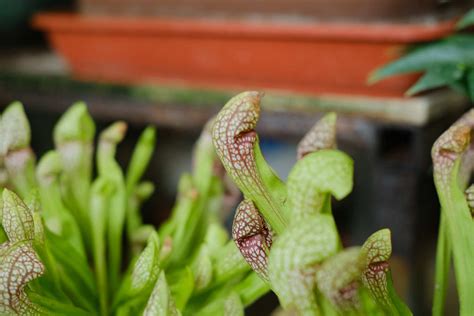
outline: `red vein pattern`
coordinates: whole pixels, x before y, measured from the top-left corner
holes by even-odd
[[[34,237],[34,231],[35,231],[32,213],[21,199],[13,192],[5,189],[3,193],[3,215],[2,224],[9,240],[12,242],[28,240],[32,240]]]
[[[366,241],[362,247],[363,255],[365,259],[365,270],[361,277],[364,284],[370,291],[372,295],[376,298],[378,302],[386,306],[391,306],[391,301],[389,297],[387,281],[390,276],[390,267],[387,261],[389,260],[392,251],[390,230],[386,229],[382,229],[371,235]]]
[[[297,159],[301,159],[307,154],[323,149],[336,149],[336,113],[328,113],[313,126],[311,130],[307,133],[299,143],[297,149]]]
[[[258,273],[264,280],[268,281],[268,254],[272,244],[272,233],[268,226],[251,200],[244,200],[238,205],[234,219],[232,230],[232,237],[244,258],[248,262],[252,269]]]
[[[432,156],[434,171],[434,177],[438,184],[443,186],[446,194],[450,193],[447,187],[449,184],[449,175],[454,165],[455,160],[461,155],[463,155],[470,146],[471,138],[470,136],[472,127],[474,127],[474,110],[471,110],[464,115],[437,139],[433,146],[432,152]]]
[[[260,101],[262,94],[258,92],[244,92],[232,98],[221,110],[216,117],[212,131],[212,136],[216,152],[226,171],[246,197],[254,201],[271,226],[276,229],[277,225],[282,226],[283,221],[279,207],[272,198],[268,189],[265,185],[257,166],[254,149],[258,142],[258,137],[255,129],[260,113]],[[275,216],[265,216],[270,213],[277,215]]]
[[[24,291],[26,284],[40,276],[44,273],[44,267],[37,256],[29,241],[22,241],[20,242],[6,242],[0,245],[0,315],[9,315],[13,314],[22,315],[35,315],[36,308],[29,302]]]

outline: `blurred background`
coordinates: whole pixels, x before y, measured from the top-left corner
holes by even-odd
[[[402,55],[412,45],[439,40],[453,33],[455,21],[473,6],[473,0],[292,0],[230,0],[0,0],[0,103],[3,108],[15,99],[23,102],[32,124],[34,149],[40,155],[52,147],[52,129],[60,114],[75,101],[84,100],[101,128],[115,120],[125,120],[130,124],[127,136],[119,151],[120,160],[126,163],[140,131],[149,123],[158,127],[158,142],[154,160],[147,176],[157,187],[154,197],[147,203],[144,216],[147,222],[158,224],[167,217],[173,204],[180,173],[190,170],[192,146],[205,122],[232,96],[240,91],[254,89],[264,91],[263,110],[258,128],[265,157],[284,180],[296,159],[296,144],[324,112],[338,112],[338,145],[355,159],[355,189],[348,199],[336,204],[335,216],[346,245],[359,245],[373,232],[386,226],[392,230],[394,254],[392,258],[394,281],[416,315],[430,314],[433,268],[439,208],[432,180],[430,149],[433,141],[471,104],[463,94],[447,89],[434,89],[408,98],[404,93],[420,76],[416,74],[401,75],[370,85],[366,82],[374,70]],[[248,312],[257,315],[269,314],[278,303],[271,293]],[[448,309],[456,314],[457,300],[453,289]]]

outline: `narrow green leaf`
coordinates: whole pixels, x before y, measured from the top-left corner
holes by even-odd
[[[177,270],[167,274],[167,280],[170,285],[169,286],[170,292],[173,298],[176,309],[183,310],[191,296],[194,290],[195,286],[194,280],[195,280],[194,276],[191,269],[186,266],[185,268]]]
[[[229,316],[244,316],[244,307],[238,294],[236,293],[232,293],[226,300],[224,304],[224,315]]]
[[[53,136],[56,149],[60,156],[63,172],[61,176],[61,183],[65,206],[72,212],[79,225],[86,249],[90,249],[90,239],[91,231],[89,217],[89,197],[91,188],[93,140],[95,132],[95,125],[87,110],[86,105],[82,102],[77,102],[70,107],[61,117],[54,129]]]
[[[122,255],[122,236],[124,228],[127,210],[127,196],[125,180],[120,166],[115,159],[116,150],[117,144],[123,140],[128,126],[123,122],[119,121],[112,124],[100,133],[97,154],[98,176],[110,182],[114,189],[114,193],[110,198],[109,204],[106,210],[107,214],[107,230],[108,277],[109,287],[112,292],[119,287],[121,264],[123,260]]]
[[[199,192],[206,196],[210,192],[212,178],[215,174],[216,164],[220,164],[213,145],[211,132],[214,122],[214,118],[211,118],[204,127],[193,149],[193,180]]]
[[[57,300],[52,299],[44,296],[38,293],[33,292],[29,292],[28,296],[35,305],[40,308],[40,315],[51,316],[61,316],[65,315],[72,316],[86,316],[91,315],[90,311],[86,311],[73,305]]]
[[[155,148],[156,136],[156,131],[154,127],[149,126],[141,134],[133,152],[130,162],[127,169],[125,181],[128,199],[127,218],[126,223],[128,236],[130,237],[133,233],[142,223],[140,208],[141,203],[148,198],[142,194],[143,193],[143,187],[139,188],[139,182],[151,160]],[[151,195],[153,188],[150,192],[150,189],[153,184],[149,183],[146,188]]]
[[[471,298],[472,293],[474,293],[474,265],[472,265],[474,258],[474,224],[469,207],[464,195],[463,189],[459,185],[459,171],[462,164],[463,157],[469,148],[471,129],[474,124],[474,111],[472,110],[467,113],[443,134],[439,137],[433,146],[432,155],[434,170],[434,179],[441,206],[441,211],[444,212],[449,239],[453,255],[454,266],[460,302],[460,315],[469,315],[474,308],[474,303]]]
[[[192,265],[192,269],[194,278],[194,286],[197,291],[201,290],[207,287],[211,283],[213,276],[213,269],[212,262],[211,258],[209,254],[209,249],[204,244],[200,250],[197,256]]]
[[[132,235],[129,240],[132,253],[134,256],[139,254],[145,248],[147,241],[151,234],[155,232],[155,227],[152,225],[143,225],[136,229]]]
[[[160,269],[159,261],[160,249],[160,242],[158,236],[154,232],[149,238],[148,242],[146,247],[139,257],[135,264],[132,275],[132,281],[130,291],[131,295],[135,295],[147,288],[151,288],[155,282],[158,277]]]
[[[399,59],[377,70],[370,77],[368,81],[372,83],[393,75],[424,71],[443,65],[473,65],[472,54],[474,47],[474,37],[467,35],[454,35],[445,39],[432,43],[423,45],[403,56]]]
[[[31,286],[32,289],[42,293],[43,295],[69,303],[71,302],[67,295],[63,291],[61,285],[61,278],[59,268],[56,261],[51,252],[50,243],[45,234],[44,227],[40,213],[37,211],[33,211],[34,206],[28,206],[32,213],[35,231],[35,236],[32,242],[33,249],[34,249],[44,266],[45,272],[43,277],[33,282]]]
[[[206,235],[204,242],[205,246],[208,248],[211,253],[217,251],[226,245],[229,239],[229,235],[226,228],[222,224],[215,222],[209,224],[209,226],[207,230]]]
[[[438,234],[438,238],[436,252],[435,277],[434,286],[434,292],[432,310],[432,316],[442,316],[446,314],[444,310],[447,291],[449,274],[451,259],[451,248],[449,244],[449,239],[447,231],[445,216],[442,211],[441,215]]]
[[[128,167],[126,174],[126,180],[127,192],[133,192],[133,187],[137,185],[142,177],[152,157],[155,148],[156,138],[156,130],[153,126],[148,126],[141,134],[133,152]]]
[[[175,306],[175,305],[168,286],[164,272],[162,271],[159,275],[148,302],[143,314],[145,316],[168,316],[181,315]]]
[[[130,273],[125,276],[122,282],[119,290],[114,298],[113,307],[117,314],[123,315],[127,315],[134,311],[143,311],[152,292],[160,272],[162,264],[162,252],[166,245],[165,240],[162,247],[157,233],[153,230],[148,239],[147,246],[140,254],[133,266]]]
[[[78,224],[70,211],[66,207],[63,202],[61,194],[60,177],[62,170],[61,159],[59,155],[56,151],[49,151],[40,159],[36,174],[39,187],[39,192],[42,208],[42,214],[48,229],[60,236],[69,242],[82,256],[86,256],[83,242]]]
[[[466,79],[467,83],[468,95],[470,97],[471,101],[474,101],[474,67],[470,67],[467,72]]]
[[[214,275],[213,284],[221,284],[226,282],[242,274],[251,270],[250,267],[241,254],[234,241],[229,241],[220,251],[213,253],[213,257]]]
[[[75,305],[87,310],[91,312],[96,311],[99,305],[98,298],[98,290],[95,281],[93,272],[90,267],[86,257],[71,246],[67,240],[47,230],[46,231],[47,240],[54,246],[49,248],[58,265],[62,288]]]
[[[262,280],[259,276],[252,272],[250,273],[241,281],[234,287],[234,291],[238,294],[244,307],[247,307],[251,305],[264,295],[270,291],[270,285],[266,282]]]
[[[185,174],[181,176],[177,201],[173,209],[172,219],[173,231],[172,235],[173,245],[173,251],[171,254],[170,262],[176,264],[182,264],[183,260],[191,255],[193,251],[197,251],[195,245],[202,241],[204,237],[203,235],[198,237],[196,232],[202,222],[204,213],[204,206],[203,201],[192,180],[192,176]]]
[[[442,65],[428,69],[426,73],[405,93],[408,95],[414,95],[420,92],[428,90],[445,86],[453,83],[461,79],[464,72],[462,68],[454,64],[450,64],[448,65]]]
[[[91,190],[90,213],[89,217],[92,230],[92,244],[95,274],[99,296],[100,308],[100,314],[104,316],[108,314],[109,287],[107,271],[106,252],[106,233],[108,217],[107,212],[110,206],[110,200],[114,193],[114,184],[103,178],[98,178],[94,183]]]
[[[474,24],[474,9],[471,9],[457,22],[456,27],[458,30],[466,28]]]

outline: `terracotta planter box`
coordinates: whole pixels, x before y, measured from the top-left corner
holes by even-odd
[[[434,15],[449,15],[458,10],[457,14],[464,12],[472,6],[472,0],[452,0],[448,1],[428,0],[300,0],[224,0],[95,0],[78,0],[81,13],[89,15],[162,16],[204,16],[239,17],[246,16],[271,17],[315,18],[321,21],[347,20],[352,21],[396,20],[419,19],[428,16],[432,19]]]
[[[63,14],[42,14],[35,17],[34,24],[39,28],[46,31],[53,46],[69,63],[73,72],[78,78],[133,83],[160,81],[185,83],[204,86],[217,86],[241,88],[272,88],[320,94],[327,93],[389,96],[401,96],[417,77],[403,76],[387,80],[372,86],[366,84],[367,77],[371,71],[398,56],[400,49],[407,44],[436,39],[449,33],[452,29],[452,22],[428,25],[295,23],[287,24],[265,22],[223,21],[208,21],[193,19],[148,19],[85,17]]]

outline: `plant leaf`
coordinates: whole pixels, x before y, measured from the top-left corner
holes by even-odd
[[[1,150],[4,156],[4,162],[8,177],[15,189],[22,197],[26,197],[31,189],[35,187],[36,183],[35,178],[35,157],[30,147],[31,133],[30,126],[22,105],[20,102],[14,102],[6,108],[1,119]]]
[[[471,101],[474,101],[474,67],[470,67],[467,72],[466,78],[467,82],[468,95],[469,95]]]
[[[322,149],[336,149],[336,119],[337,117],[335,113],[332,112],[327,114],[316,123],[312,128],[303,138],[299,143],[297,147],[297,159],[301,159],[304,156],[310,153],[315,152]]]
[[[148,239],[147,245],[141,253],[135,263],[130,274],[125,277],[115,298],[113,306],[120,309],[137,308],[143,310],[161,271],[161,254],[160,250],[161,244],[157,233],[154,230],[150,235]]]
[[[260,113],[260,100],[263,94],[256,92],[244,92],[232,98],[221,110],[216,117],[212,131],[212,137],[217,154],[228,174],[247,198],[253,201],[271,227],[278,233],[282,233],[286,225],[285,212],[282,201],[286,197],[284,185],[264,160],[258,144],[258,137],[255,129]]]
[[[351,158],[342,152],[335,150],[322,150],[306,155],[296,163],[290,172],[287,185],[288,191],[288,202],[292,209],[294,218],[311,214],[315,214],[320,211],[326,198],[326,194],[329,193],[339,200],[345,197],[351,192],[353,184],[353,163]]]
[[[293,222],[284,233],[280,235],[273,245],[269,257],[268,271],[270,281],[272,288],[278,296],[282,305],[285,309],[290,308],[297,308],[300,312],[312,313],[318,315],[319,309],[314,292],[316,286],[315,282],[317,267],[320,263],[337,251],[338,247],[338,236],[332,216],[324,214],[318,214],[307,217],[303,220]]]
[[[225,300],[224,307],[224,315],[229,316],[244,316],[244,307],[238,294],[234,293],[233,293]]]
[[[133,187],[137,185],[142,177],[152,157],[155,148],[156,138],[156,130],[153,126],[148,126],[141,134],[133,152],[128,167],[126,174],[126,183],[128,192],[133,192]]]
[[[63,172],[61,176],[61,183],[64,203],[76,219],[79,225],[86,249],[91,249],[90,238],[86,238],[91,235],[90,229],[89,212],[89,199],[90,195],[93,157],[93,140],[95,132],[95,126],[93,121],[87,110],[86,105],[82,102],[77,102],[70,107],[62,116],[54,128],[53,136],[56,149],[60,156]]]
[[[148,302],[143,314],[143,316],[168,316],[180,315],[179,311],[175,307],[163,270],[159,275]]]
[[[127,126],[124,122],[120,121],[112,124],[100,133],[97,154],[97,160],[99,177],[106,179],[114,186],[114,193],[110,198],[109,204],[106,210],[107,214],[107,221],[108,265],[108,276],[109,288],[112,290],[117,288],[119,284],[121,265],[123,260],[122,255],[122,237],[127,211],[127,196],[125,180],[122,170],[120,166],[115,159],[116,148],[118,143],[122,141],[125,136]]]
[[[420,92],[428,90],[445,86],[451,84],[455,83],[457,81],[462,79],[464,73],[464,69],[454,64],[450,64],[448,65],[441,65],[437,67],[433,67],[427,70],[425,74],[405,93],[408,95],[414,95]]]
[[[474,48],[474,37],[469,35],[454,35],[445,39],[432,43],[423,45],[403,56],[399,59],[379,69],[369,78],[369,82],[375,82],[393,75],[407,73],[423,71],[429,70],[444,65],[463,65],[468,66],[473,65],[472,52]]]
[[[232,230],[232,237],[244,258],[256,273],[265,280],[268,281],[268,273],[267,269],[268,263],[268,256],[272,242],[272,233],[265,221],[251,200],[243,200],[238,206],[235,215]]]
[[[182,269],[171,271],[167,274],[167,280],[170,285],[169,286],[170,292],[173,298],[174,304],[178,310],[182,310],[186,305],[192,294],[195,288],[194,280],[194,276],[191,269],[187,266]]]
[[[464,155],[470,150],[470,138],[471,130],[474,125],[474,109],[467,113],[437,139],[433,146],[432,153],[434,172],[434,180],[441,206],[441,211],[444,212],[449,239],[452,249],[454,266],[460,302],[460,311],[461,315],[469,315],[474,308],[474,303],[470,297],[474,290],[474,267],[472,263],[474,259],[474,225],[469,207],[464,195],[463,188],[459,185],[461,177],[459,173],[463,160]]]
[[[218,251],[214,252],[212,257],[213,261],[214,271],[214,275],[213,284],[219,284],[224,283],[229,280],[246,272],[251,270],[249,265],[244,259],[234,241],[230,241]]]
[[[445,315],[444,309],[449,280],[449,273],[451,261],[451,247],[449,242],[445,217],[442,211],[439,226],[436,254],[435,272],[434,289],[432,312],[432,316],[441,316]]]
[[[0,245],[0,314],[5,315],[36,315],[40,312],[37,307],[30,302],[25,294],[24,289],[27,283],[39,277],[44,273],[44,269],[43,265],[36,254],[29,241],[18,241],[14,242],[10,241]]]
[[[32,213],[20,198],[13,192],[7,189],[3,189],[3,215],[2,224],[10,242],[25,241],[25,240],[29,241],[34,239],[35,230]]]
[[[146,247],[139,257],[135,264],[132,274],[131,293],[137,293],[155,283],[159,273],[160,269],[159,262],[160,242],[158,237],[156,233],[150,234],[150,236]]]
[[[128,198],[129,200],[129,206],[127,210],[127,219],[126,223],[128,236],[131,237],[135,230],[141,226],[142,222],[141,215],[139,212],[139,206],[142,201],[147,198],[136,199],[139,183],[139,182],[151,160],[155,147],[156,137],[156,129],[150,126],[142,132],[133,152],[130,162],[128,166],[125,179]]]
[[[2,115],[2,151],[5,155],[9,151],[15,151],[30,147],[31,135],[31,131],[28,119],[27,118],[22,103],[18,102],[12,102],[5,110]]]
[[[90,196],[90,213],[88,216],[91,226],[92,252],[94,265],[94,269],[99,296],[100,308],[101,313],[104,314],[108,313],[109,287],[107,271],[106,250],[106,233],[108,216],[107,212],[110,206],[110,201],[115,189],[114,184],[107,179],[99,177],[93,183]]]
[[[466,28],[474,24],[474,9],[472,9],[469,11],[457,22],[456,27],[458,30]]]
[[[215,176],[216,164],[220,164],[212,141],[212,127],[214,123],[214,118],[210,118],[204,127],[193,149],[193,162],[192,160],[193,168],[193,181],[200,193],[207,196],[210,190],[213,176]]]
[[[194,278],[194,285],[196,292],[206,287],[211,283],[213,275],[213,269],[212,262],[207,246],[203,245],[200,250],[198,255],[192,265]]]
[[[267,293],[270,289],[269,283],[262,280],[259,276],[252,272],[250,273],[234,287],[234,291],[239,295],[241,302],[245,307],[249,306],[259,299],[261,297]]]
[[[359,291],[359,283],[360,277],[365,268],[365,262],[361,259],[359,247],[352,247],[343,250],[325,261],[318,270],[316,277],[316,281],[319,289],[341,313],[360,310],[361,306]]]
[[[371,235],[366,241],[362,247],[362,255],[365,260],[365,270],[362,276],[362,281],[378,304],[385,312],[391,315],[412,315],[408,308],[397,295],[393,287],[390,267],[388,261],[391,255],[392,249],[391,243],[390,230],[386,229],[382,229]]]
[[[59,154],[55,151],[48,151],[39,161],[36,174],[38,181],[40,198],[42,207],[42,217],[44,218],[47,228],[56,234],[68,241],[82,256],[86,257],[79,226],[69,210],[67,209],[62,200],[60,182],[60,175],[62,171],[61,160]]]

